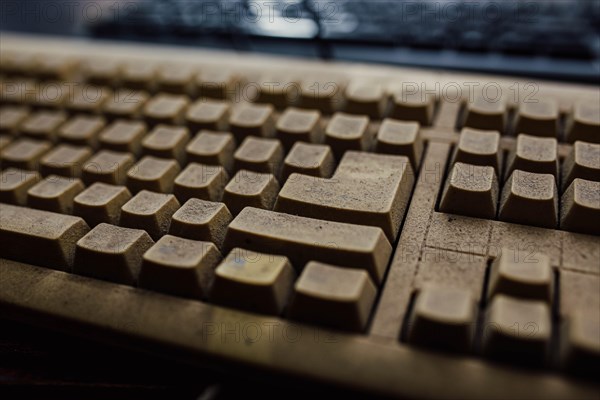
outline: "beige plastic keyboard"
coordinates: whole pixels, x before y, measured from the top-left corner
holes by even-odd
[[[407,397],[490,398],[598,398],[597,372],[600,362],[600,87],[368,65],[330,63],[149,45],[136,45],[2,34],[1,51],[0,162],[0,313],[4,317],[212,367],[259,372],[368,393]]]

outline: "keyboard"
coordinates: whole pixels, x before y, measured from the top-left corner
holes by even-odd
[[[144,44],[8,34],[1,35],[0,168],[0,315],[5,318],[212,368],[289,380],[297,385],[342,388],[357,393],[398,397],[597,398],[599,387],[595,376],[600,360],[600,98],[598,86],[362,64],[338,63]]]

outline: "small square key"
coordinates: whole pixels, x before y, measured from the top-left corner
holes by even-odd
[[[282,171],[283,178],[281,182],[285,182],[292,173],[297,173],[324,178],[329,178],[333,174],[335,167],[335,162],[331,148],[327,145],[311,144],[299,142],[294,144],[292,148],[285,159]]]
[[[162,125],[158,125],[143,139],[142,144],[143,154],[158,157],[176,159],[181,165],[185,164],[185,148],[190,139],[189,130],[184,127],[178,127]]]
[[[99,147],[115,151],[128,152],[138,156],[141,152],[141,147],[142,141],[147,131],[145,123],[140,121],[117,120],[105,128],[99,135]]]
[[[147,190],[160,193],[172,193],[174,178],[179,174],[180,168],[178,164],[175,160],[163,159],[150,156],[145,156],[132,167],[127,174],[127,186],[132,193],[136,193],[142,190]]]
[[[157,66],[153,63],[142,60],[135,60],[122,65],[121,79],[123,86],[131,89],[140,90],[145,90],[151,92],[153,92],[156,87]]]
[[[140,117],[146,103],[150,97],[147,92],[131,89],[120,89],[113,94],[103,105],[103,112],[109,121],[113,121],[117,119],[136,119]]]
[[[558,197],[556,184],[554,176],[547,174],[542,174],[532,173],[520,170],[515,170],[510,176],[504,186],[500,202],[499,219],[503,221],[535,226],[550,228],[556,228],[558,221]]]
[[[41,159],[51,148],[51,144],[46,141],[41,141],[24,138],[12,142],[0,151],[0,163],[4,169],[5,168],[12,167],[27,170],[37,170]]]
[[[72,113],[87,113],[98,114],[102,111],[104,104],[111,100],[112,95],[113,97],[112,91],[104,87],[89,85],[83,85],[81,86],[77,86],[69,96],[66,102],[65,107]]]
[[[102,86],[116,86],[121,74],[121,65],[118,60],[102,57],[97,57],[84,62],[82,68],[86,81],[92,84]]]
[[[521,134],[517,138],[516,148],[509,154],[507,163],[508,167],[506,175],[508,177],[513,171],[517,169],[530,172],[551,174],[556,177],[558,176],[558,164],[557,141],[555,138],[544,138]]]
[[[381,124],[377,134],[376,143],[376,152],[383,153],[401,155],[407,156],[411,161],[412,167],[416,170],[419,165],[424,146],[420,133],[420,123],[412,121],[402,121],[390,119],[384,119]]]
[[[530,135],[556,138],[558,134],[559,111],[557,102],[553,100],[547,99],[534,102],[525,102],[520,105],[516,119],[514,132],[517,135],[524,133]]]
[[[411,121],[416,121],[425,126],[430,126],[433,122],[435,99],[434,97],[420,91],[414,92],[407,92],[409,91],[396,93],[393,97],[393,105],[391,115],[392,118],[400,120]]]
[[[262,137],[268,137],[273,136],[274,122],[274,109],[272,105],[268,104],[249,104],[238,107],[232,111],[229,121],[231,131],[235,136],[237,141],[241,142],[245,137],[250,135]]]
[[[245,169],[258,172],[272,173],[273,175],[278,176],[283,160],[284,152],[279,140],[253,137],[247,137],[238,148],[234,155],[234,170]]]
[[[121,210],[121,215],[120,224],[127,227],[140,229],[144,229],[154,240],[158,240],[162,236],[168,232],[171,218],[180,205],[174,195],[170,194],[163,194],[142,190],[124,205]]]
[[[234,97],[238,88],[240,85],[240,77],[234,72],[222,69],[204,70],[196,76],[196,83],[198,87],[200,96],[218,99],[225,99]]]
[[[534,254],[520,255],[518,251],[511,251],[510,249],[505,248],[499,257],[495,259],[491,266],[490,275],[488,285],[488,297],[492,298],[500,293],[512,297],[543,301],[551,304],[554,290],[553,286],[554,276],[550,262],[550,258],[546,255],[538,253]]]
[[[74,146],[67,144],[63,144],[55,147],[41,159],[39,169],[41,174],[45,176],[53,174],[68,177],[80,178],[83,164],[92,156],[92,150],[88,147]]]
[[[231,171],[233,167],[233,155],[236,145],[235,140],[232,134],[224,132],[201,131],[190,141],[186,148],[187,161],[210,165],[219,165],[224,167],[227,171]]]
[[[77,242],[73,273],[129,285],[135,285],[137,281],[142,262],[142,255],[155,243],[145,231],[138,229],[132,229],[101,223]]]
[[[311,261],[304,268],[294,287],[294,296],[290,306],[289,313],[292,319],[298,320],[334,328],[359,332],[365,329],[378,290],[371,280],[367,272],[359,269],[347,268]]]
[[[182,123],[187,108],[189,104],[189,98],[182,95],[176,95],[164,93],[160,93],[148,100],[144,106],[143,115],[145,119],[151,126],[155,126],[158,124],[166,124],[177,125]]]
[[[37,91],[29,103],[34,109],[53,109],[62,108],[71,94],[72,88],[60,82],[42,82],[37,84]]]
[[[58,135],[59,129],[65,122],[67,118],[66,114],[60,111],[38,111],[27,118],[23,121],[20,127],[19,132],[24,136],[30,137],[34,139],[42,140],[55,141]]]
[[[595,235],[600,235],[600,182],[575,178],[562,196],[561,201],[560,227],[565,230]]]
[[[180,202],[184,202],[191,198],[195,198],[213,201],[220,201],[223,195],[224,188],[229,180],[229,176],[223,167],[219,166],[209,165],[195,163],[191,163],[175,178],[173,192]]]
[[[10,78],[8,80],[2,83],[0,94],[1,95],[0,99],[2,104],[12,104],[25,106],[34,103],[39,96],[39,84],[34,79]]]
[[[135,161],[133,154],[121,152],[116,152],[108,150],[102,150],[97,153],[85,163],[82,169],[82,179],[86,185],[90,185],[95,182],[102,182],[115,185],[125,185],[127,171],[132,167]]]
[[[597,310],[592,309],[590,310],[577,310],[569,316],[561,333],[561,362],[563,367],[575,374],[592,378],[597,374],[597,366],[600,359],[600,317]]]
[[[81,217],[92,227],[102,223],[107,223],[115,225],[119,223],[121,211],[121,207],[131,198],[131,194],[127,188],[123,186],[118,186],[101,183],[94,183],[77,195],[74,199],[73,214]]]
[[[490,166],[494,168],[497,175],[499,175],[501,162],[500,141],[500,134],[496,131],[487,131],[468,128],[463,128],[461,132],[458,145],[453,156],[453,162],[460,162],[475,165]]]
[[[286,149],[291,148],[296,142],[300,141],[312,143],[321,143],[323,136],[323,132],[321,124],[321,113],[317,110],[306,110],[290,107],[283,112],[276,124],[276,130],[277,138],[280,139]]]
[[[30,188],[27,193],[28,195],[27,206],[57,213],[71,214],[73,209],[73,200],[76,195],[84,189],[84,185],[79,179],[67,178],[55,175],[50,175]]]
[[[307,109],[316,109],[325,114],[331,114],[341,109],[345,103],[344,94],[346,86],[346,82],[339,78],[335,77],[328,77],[322,76],[320,77],[308,77],[301,82],[300,89],[300,107]]]
[[[41,177],[37,172],[13,168],[8,168],[0,173],[0,202],[4,203],[8,203],[21,206],[25,206],[27,201],[27,193],[29,189],[40,181]]]
[[[359,83],[349,85],[346,91],[346,105],[345,112],[352,114],[366,115],[374,119],[380,119],[386,113],[389,103],[389,99],[387,94],[381,85],[374,83]]]
[[[440,205],[440,211],[448,213],[463,215],[479,218],[494,219],[496,214],[499,188],[498,181],[493,167],[485,166],[479,166],[457,162],[453,166],[443,192]]]
[[[346,150],[358,150],[365,151],[369,149],[371,142],[371,134],[368,129],[369,125],[369,118],[366,116],[358,116],[342,113],[335,113],[332,117],[325,131],[325,143],[330,145],[337,159],[340,159]]]
[[[166,64],[158,68],[157,77],[157,91],[176,94],[184,94],[188,96],[194,96],[196,93],[195,77],[196,73],[196,69],[190,65],[172,63]]]
[[[232,216],[227,207],[222,203],[202,200],[195,198],[188,200],[184,205],[173,214],[169,231],[171,235],[183,237],[190,239],[208,241],[213,243],[221,250],[228,225],[232,220]]]
[[[471,348],[476,321],[476,302],[469,290],[433,285],[428,285],[421,289],[416,298],[412,311],[407,332],[407,340],[411,343],[425,347],[436,348],[443,350],[461,352],[468,352]]]
[[[187,125],[192,132],[197,132],[204,129],[216,131],[226,131],[228,128],[228,122],[230,110],[230,106],[229,102],[206,99],[200,99],[188,107],[185,118]]]
[[[4,134],[15,135],[19,132],[19,127],[22,122],[26,120],[29,115],[29,110],[27,107],[19,106],[3,106],[0,110],[0,134]]]
[[[567,121],[566,132],[566,141],[572,143],[578,140],[593,143],[600,143],[600,105],[595,101],[578,100],[574,105],[572,114]]]
[[[278,182],[272,174],[255,172],[246,170],[239,170],[236,174],[225,187],[223,197],[223,201],[235,216],[245,207],[252,207],[261,208],[269,210],[273,208],[277,195],[280,189]]]
[[[215,268],[222,258],[219,251],[213,243],[192,240],[169,235],[165,235],[156,242],[143,256],[143,261],[139,276],[138,287],[178,296],[201,299],[206,297],[214,276]]]
[[[507,124],[507,116],[508,116],[506,104],[505,100],[491,99],[487,98],[484,96],[477,96],[474,101],[467,103],[464,125],[466,127],[483,130],[488,130],[497,131],[501,133],[505,132]]]
[[[103,117],[99,116],[77,115],[71,119],[60,128],[58,136],[60,141],[70,143],[74,145],[84,146],[88,146],[93,148],[97,147],[98,141],[98,135],[107,123]]]
[[[254,252],[240,248],[234,248],[218,267],[215,272],[215,279],[210,294],[210,301],[223,305],[259,313],[277,315],[281,314],[288,301],[296,275],[287,257]]]
[[[577,141],[573,145],[572,150],[563,163],[562,168],[562,186],[563,192],[571,184],[574,179],[578,178],[593,181],[600,181],[600,144],[595,144]]]

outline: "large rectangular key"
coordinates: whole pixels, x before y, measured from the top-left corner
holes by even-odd
[[[236,247],[241,247],[255,251],[288,256],[295,269],[300,270],[311,260],[367,270],[376,283],[381,283],[392,249],[381,228],[320,220],[249,207],[241,211],[229,226],[225,239],[224,248],[225,253]]]
[[[89,231],[88,225],[79,217],[32,209],[5,204],[0,204],[0,229],[1,257],[67,271],[72,268],[75,250],[77,241]]]

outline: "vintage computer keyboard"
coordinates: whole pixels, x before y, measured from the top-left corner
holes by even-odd
[[[600,98],[599,87],[369,65],[330,63],[160,46],[3,34],[1,43],[2,105],[0,111],[0,312],[3,317],[211,367],[328,385],[367,393],[409,397],[490,398],[597,398],[600,349]]]

